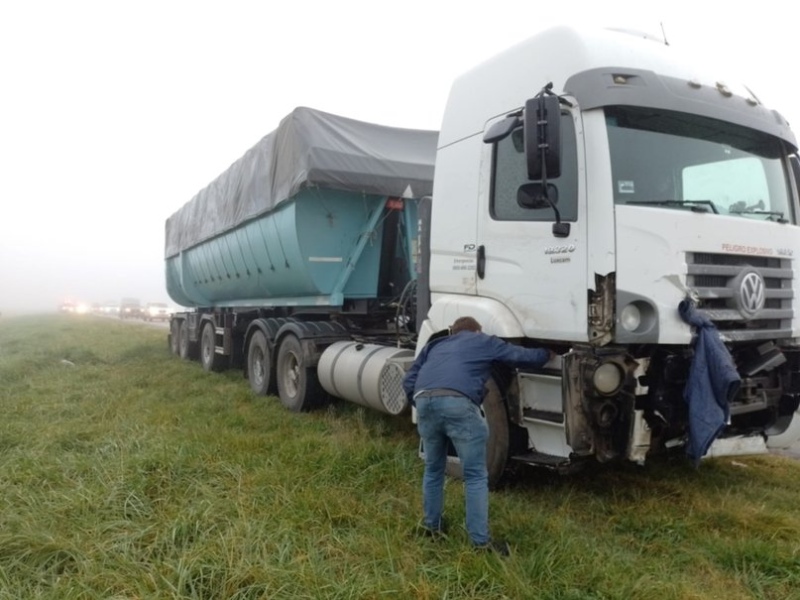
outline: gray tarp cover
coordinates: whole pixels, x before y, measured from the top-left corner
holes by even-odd
[[[283,119],[276,130],[268,134],[166,221],[165,256],[170,257],[203,241],[232,229],[242,223],[271,210],[306,187],[319,187],[397,197],[422,197],[431,194],[438,132],[434,131],[393,128],[354,120],[307,108],[299,107]]]

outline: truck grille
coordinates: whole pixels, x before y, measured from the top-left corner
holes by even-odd
[[[698,310],[714,323],[725,341],[742,341],[786,338],[791,337],[794,312],[793,273],[791,260],[778,258],[705,253],[687,253],[687,286],[698,294]]]

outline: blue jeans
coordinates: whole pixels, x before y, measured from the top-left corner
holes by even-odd
[[[490,541],[488,522],[488,477],[486,463],[486,447],[488,436],[488,427],[479,407],[466,397],[458,395],[445,396],[420,397],[415,402],[417,413],[417,428],[424,445],[425,463],[423,479],[423,497],[424,525],[431,529],[440,529],[444,497],[445,468],[447,459],[448,439],[452,441],[462,465],[465,489],[466,519],[466,529],[473,544],[482,545]]]

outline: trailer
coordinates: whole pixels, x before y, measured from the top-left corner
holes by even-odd
[[[166,277],[168,294],[178,303],[196,310],[174,314],[170,327],[170,344],[184,358],[198,356],[206,371],[242,364],[254,393],[277,393],[284,405],[293,410],[309,410],[325,400],[324,386],[334,394],[397,414],[407,408],[401,385],[402,371],[396,372],[389,390],[389,374],[373,373],[370,365],[413,356],[416,295],[414,289],[419,258],[417,207],[419,198],[431,195],[437,132],[399,129],[369,124],[307,108],[298,108],[221,176],[166,222]],[[340,373],[346,364],[362,373],[361,385],[351,386]],[[331,345],[331,359],[320,362],[323,351]]]

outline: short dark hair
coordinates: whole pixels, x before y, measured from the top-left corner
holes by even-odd
[[[472,317],[466,316],[458,318],[454,321],[450,328],[452,335],[463,331],[481,332],[481,326],[477,320]]]

